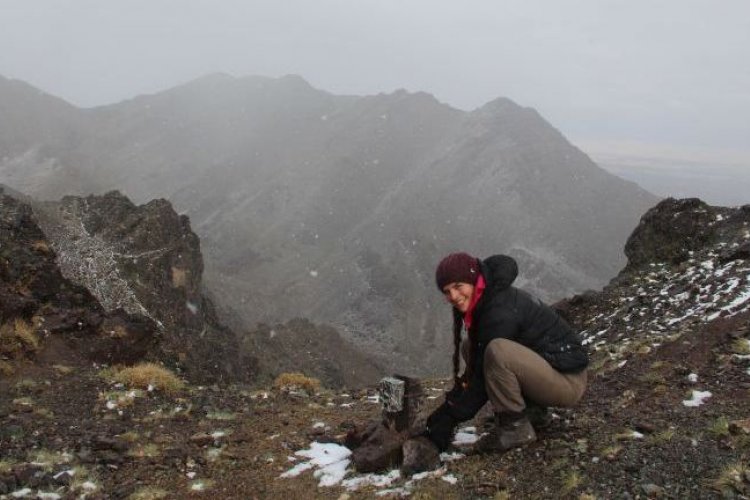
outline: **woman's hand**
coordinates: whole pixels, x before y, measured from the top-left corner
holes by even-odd
[[[457,423],[456,419],[450,414],[450,407],[447,401],[436,409],[427,419],[426,423],[427,429],[424,435],[433,442],[438,447],[441,452],[447,449],[451,442],[453,437],[455,427]]]

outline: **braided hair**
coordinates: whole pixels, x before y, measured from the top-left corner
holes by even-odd
[[[453,371],[454,385],[466,388],[473,375],[474,358],[476,349],[476,343],[470,334],[467,336],[468,350],[465,370],[463,376],[459,376],[460,362],[461,338],[461,334],[463,327],[463,313],[453,307],[453,338],[454,342],[453,365]]]

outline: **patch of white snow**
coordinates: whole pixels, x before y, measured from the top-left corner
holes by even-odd
[[[707,399],[711,397],[712,393],[708,391],[699,391],[693,390],[691,396],[691,400],[683,400],[682,404],[687,407],[696,407],[702,405],[705,401]]]
[[[42,500],[59,500],[62,498],[60,494],[52,492],[43,492],[40,490],[38,491],[37,492],[37,499]]]
[[[294,477],[304,471],[313,468],[317,468],[314,473],[314,477],[320,478],[319,486],[332,486],[340,483],[348,472],[347,468],[350,462],[348,458],[351,454],[351,450],[343,446],[333,443],[324,443],[312,442],[309,449],[296,451],[295,455],[310,459],[306,462],[300,463],[288,471],[282,474],[281,477]]]
[[[450,453],[444,452],[442,453],[441,453],[439,457],[441,462],[449,462],[461,459],[465,457],[466,455],[462,453],[454,452]]]
[[[458,479],[454,476],[452,474],[448,474],[441,477],[442,480],[447,482],[452,485],[457,483]]]
[[[371,485],[379,488],[382,487],[388,486],[401,477],[400,471],[396,469],[382,475],[376,474],[368,474],[344,480],[341,485],[349,491],[354,491],[364,486]]]

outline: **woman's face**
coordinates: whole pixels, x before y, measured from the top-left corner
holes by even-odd
[[[470,284],[461,282],[454,282],[443,287],[443,293],[448,303],[464,314],[467,311],[474,293],[475,286]]]

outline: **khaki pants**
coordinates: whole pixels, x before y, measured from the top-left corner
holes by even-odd
[[[587,376],[586,371],[578,373],[560,373],[538,354],[530,349],[518,343],[505,339],[494,339],[487,345],[484,356],[484,374],[486,390],[495,413],[520,412],[524,410],[527,401],[543,406],[552,406],[563,407],[572,406],[580,400],[586,388]],[[461,348],[462,354],[465,362],[468,355],[468,342],[465,341]]]

